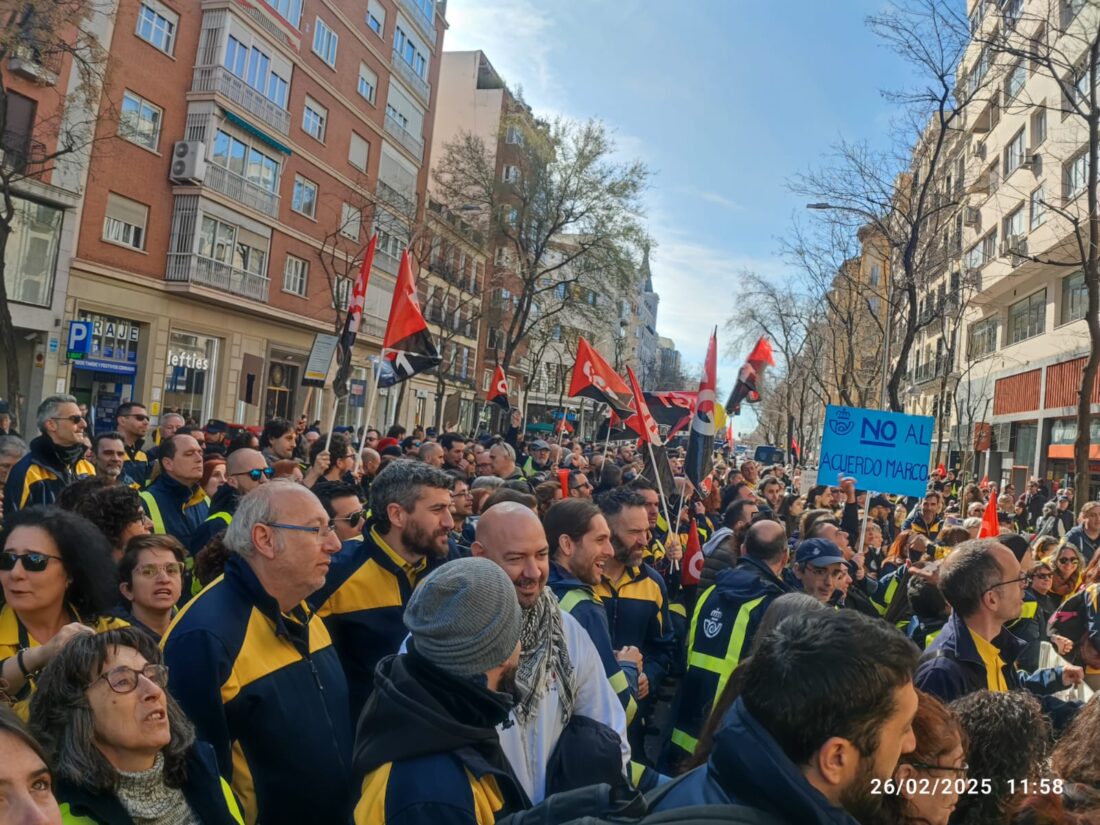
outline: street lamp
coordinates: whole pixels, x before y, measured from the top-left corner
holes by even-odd
[[[884,271],[883,275],[886,282],[886,290],[885,299],[887,310],[887,315],[884,331],[883,360],[879,402],[881,410],[886,408],[887,378],[889,372],[893,309],[891,301],[891,292],[892,278]],[[867,213],[855,208],[835,205],[825,202],[815,202],[806,204],[805,208],[810,210],[825,211],[829,210],[853,212],[864,218],[868,218]]]

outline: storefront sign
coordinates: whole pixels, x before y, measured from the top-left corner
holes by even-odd
[[[76,369],[93,371],[132,376],[137,373],[136,364],[113,361],[95,358],[86,358],[82,360],[73,362],[73,368]]]
[[[830,479],[838,475],[854,477],[859,488],[876,492],[921,497],[928,484],[933,418],[929,416],[913,416],[829,405],[826,414],[819,469],[819,478]]]
[[[209,360],[196,352],[180,352],[169,350],[168,352],[167,365],[173,367],[180,367],[202,371],[206,371],[209,367]]]
[[[333,334],[317,333],[303,374],[302,383],[305,386],[323,387],[329,371],[339,338]]]
[[[67,357],[72,360],[78,360],[86,358],[91,351],[93,323],[89,321],[70,321],[67,340]]]

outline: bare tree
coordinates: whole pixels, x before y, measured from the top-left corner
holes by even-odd
[[[15,329],[9,303],[5,268],[7,246],[17,217],[16,198],[26,183],[49,180],[90,150],[97,139],[96,127],[117,120],[117,113],[109,101],[101,108],[100,99],[108,71],[108,55],[98,33],[106,16],[114,13],[114,3],[109,0],[24,0],[0,10],[0,62],[10,69],[18,63],[27,77],[33,77],[44,99],[39,101],[38,111],[43,114],[33,124],[10,121],[14,92],[6,74],[0,71],[0,260],[0,347],[4,352],[7,380],[7,396],[14,401],[20,396],[21,380]]]

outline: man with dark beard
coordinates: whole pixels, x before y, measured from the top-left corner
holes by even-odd
[[[487,509],[478,520],[472,555],[487,558],[502,568],[512,582],[522,612],[521,655],[517,676],[517,702],[508,721],[499,728],[501,745],[517,777],[533,803],[540,803],[546,796],[580,778],[572,787],[605,782],[613,785],[622,783],[630,757],[624,710],[605,675],[598,651],[582,626],[561,607],[547,584],[549,573],[549,548],[544,528],[531,508],[516,502],[502,502]],[[565,776],[552,772],[552,765],[558,765]]]
[[[449,551],[448,535],[454,525],[451,513],[451,476],[420,461],[394,460],[371,483],[371,526],[360,542],[345,548],[334,558],[325,585],[309,599],[327,626],[348,678],[352,719],[357,719],[371,691],[375,667],[384,656],[397,652],[407,633],[401,617],[417,582],[445,560]]]
[[[516,673],[520,658],[521,613],[511,581],[498,566],[484,559],[464,558],[449,563],[426,577],[410,598],[403,620],[411,635],[405,653],[383,659],[379,666],[374,690],[359,722],[355,753],[355,781],[362,786],[354,818],[357,825],[433,822],[481,822],[483,812],[497,820],[530,806],[501,748],[496,728],[506,720],[513,705]]]
[[[790,616],[764,637],[744,668],[741,691],[714,738],[708,761],[682,777],[650,810],[659,813],[701,804],[743,806],[763,813],[770,823],[851,825],[878,821],[883,781],[892,778],[900,756],[914,750],[916,743],[912,728],[918,702],[912,679],[919,652],[914,645],[885,623],[851,611],[822,610]],[[742,810],[736,821],[749,821]]]

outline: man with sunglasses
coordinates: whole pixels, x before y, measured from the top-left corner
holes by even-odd
[[[1004,627],[1021,616],[1027,579],[1015,554],[997,539],[978,539],[961,543],[943,562],[939,571],[939,587],[954,613],[924,654],[915,676],[915,686],[947,703],[978,690],[1004,691],[1026,689],[1040,697],[1045,710],[1059,729],[1076,713],[1077,706],[1054,698],[1051,694],[1083,681],[1083,668],[1069,665],[1027,673],[1015,667],[1025,643]]]
[[[123,465],[123,475],[141,487],[145,487],[152,469],[152,463],[144,449],[145,438],[150,425],[150,417],[144,405],[138,402],[128,401],[119,406],[116,413],[117,432],[121,435],[126,454],[126,459]]]
[[[209,514],[206,520],[196,528],[189,543],[189,551],[193,557],[217,535],[225,530],[231,522],[242,497],[272,478],[274,471],[268,466],[262,452],[243,447],[227,455],[226,482],[219,487],[211,500]]]
[[[343,547],[349,542],[361,542],[366,520],[366,514],[357,487],[351,484],[337,481],[322,481],[312,488],[335,525],[335,531]]]
[[[76,399],[70,395],[53,395],[44,399],[36,410],[36,421],[40,434],[29,443],[30,451],[11,468],[4,490],[4,512],[8,515],[30,506],[52,504],[62,489],[80,478],[96,475],[94,465],[85,459],[86,448],[85,439],[86,421],[80,413]]]

